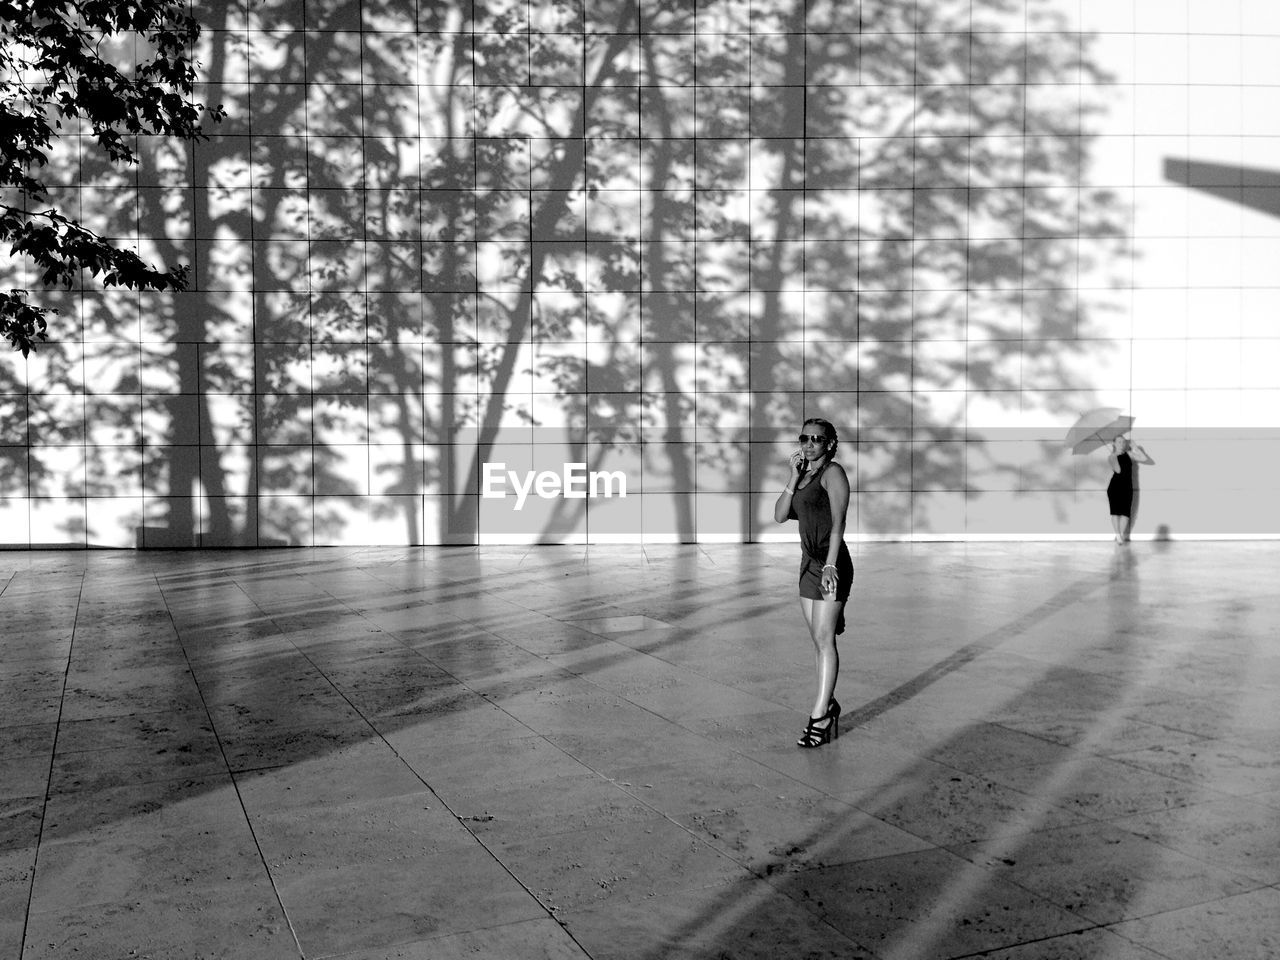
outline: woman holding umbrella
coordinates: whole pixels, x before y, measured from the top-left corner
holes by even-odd
[[[1141,456],[1138,460],[1129,454],[1130,443],[1125,435],[1133,426],[1134,418],[1113,407],[1100,407],[1082,414],[1068,432],[1064,442],[1074,455],[1087,454],[1110,445],[1109,461],[1112,473],[1107,489],[1109,510],[1116,543],[1128,542],[1131,527],[1136,480],[1135,463],[1151,464],[1155,463],[1140,446],[1132,448]]]
[[[1108,459],[1112,472],[1107,489],[1109,511],[1116,543],[1124,543],[1129,541],[1132,522],[1132,511],[1135,487],[1134,480],[1134,463],[1149,464],[1155,463],[1140,446],[1132,446],[1137,458],[1129,454],[1130,443],[1127,437],[1121,435],[1112,440],[1110,453]]]

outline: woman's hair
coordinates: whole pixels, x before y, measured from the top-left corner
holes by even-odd
[[[829,459],[834,459],[838,448],[839,438],[835,427],[828,421],[821,418],[812,417],[805,420],[802,429],[811,424],[818,425],[822,427],[831,444],[827,455]]]

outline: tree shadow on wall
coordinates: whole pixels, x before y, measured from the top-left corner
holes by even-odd
[[[983,438],[965,397],[1015,408],[1033,394],[1052,415],[1087,398],[1090,320],[1076,281],[1121,244],[1118,204],[1085,183],[1093,93],[1101,77],[1084,38],[1025,4],[926,2],[869,6],[860,21],[841,4],[783,3],[749,21],[741,4],[623,3],[437,4],[413,18],[388,0],[297,11],[288,3],[206,13],[206,99],[226,105],[229,117],[211,142],[185,149],[157,143],[138,177],[142,235],[158,236],[161,259],[195,263],[193,293],[134,301],[142,351],[124,322],[110,339],[122,371],[111,398],[88,397],[87,423],[115,423],[141,498],[143,545],[476,541],[481,464],[494,459],[562,457],[643,477],[650,496],[669,500],[661,533],[685,540],[716,531],[748,538],[768,525],[766,494],[799,420],[819,413],[841,426],[865,530],[901,529],[902,491],[974,493],[969,465]],[[528,531],[551,541],[585,528],[590,503],[560,500]],[[706,490],[721,494],[724,514],[697,506]],[[131,207],[101,211],[132,231]],[[31,450],[31,477],[42,476],[42,451]],[[120,317],[104,293],[101,316]],[[110,447],[89,438],[88,457]]]
[[[974,394],[1022,413],[1030,399],[1049,420],[1077,408],[1090,394],[1091,319],[1078,295],[1079,280],[1123,248],[1122,213],[1111,193],[1084,187],[1094,86],[1105,78],[1087,56],[1087,40],[1040,10],[1037,31],[1016,34],[994,28],[1001,16],[1024,16],[1021,4],[989,4],[990,30],[951,4],[889,5],[855,27],[831,7],[798,3],[777,13],[776,30],[735,20],[735,6],[708,8],[697,32],[692,15],[675,3],[649,9],[663,28],[640,33],[633,47],[603,49],[585,105],[554,136],[573,139],[582,119],[586,162],[581,183],[547,197],[548,204],[583,205],[586,226],[581,291],[589,355],[541,359],[582,438],[582,452],[593,468],[641,463],[645,479],[671,491],[674,532],[683,540],[699,535],[694,491],[726,490],[740,503],[739,535],[765,527],[759,497],[802,417],[820,412],[850,431],[865,529],[901,530],[901,491],[974,494],[981,488],[970,472],[984,438],[965,401]],[[1043,462],[987,465],[1037,489],[1072,489],[1042,442]],[[543,533],[575,529],[588,506],[562,502]],[[574,327],[570,317],[531,328],[533,353]],[[532,236],[577,240],[584,233],[567,212]],[[555,61],[552,39],[533,30],[527,40],[533,60]],[[620,136],[619,117],[638,118],[638,137]],[[592,303],[627,305],[612,319],[591,310]],[[928,530],[931,518],[918,512],[913,527]],[[543,285],[566,281],[545,271]],[[541,275],[531,254],[528,277]]]

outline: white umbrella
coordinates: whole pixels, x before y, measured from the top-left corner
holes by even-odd
[[[1075,454],[1084,454],[1096,450],[1129,431],[1133,425],[1134,417],[1124,414],[1119,408],[1109,407],[1101,407],[1089,411],[1082,415],[1067,433],[1063,443]]]

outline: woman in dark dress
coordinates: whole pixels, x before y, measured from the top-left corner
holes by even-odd
[[[1132,518],[1135,484],[1134,457],[1129,454],[1130,444],[1126,437],[1121,436],[1112,441],[1112,450],[1108,457],[1112,472],[1107,489],[1109,510],[1116,543],[1128,543],[1132,524]],[[1134,450],[1138,457],[1136,462],[1146,464],[1154,463],[1140,446],[1134,446]]]
[[[799,521],[802,552],[799,575],[800,605],[815,648],[816,692],[807,725],[797,744],[802,747],[818,747],[838,737],[840,707],[833,695],[840,662],[835,637],[844,631],[843,608],[850,594],[854,573],[853,562],[843,539],[849,498],[849,483],[843,467],[833,459],[839,442],[835,428],[824,419],[806,419],[799,438],[801,448],[790,456],[791,476],[775,504],[775,519],[779,524],[795,518]]]

